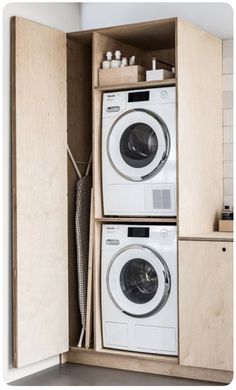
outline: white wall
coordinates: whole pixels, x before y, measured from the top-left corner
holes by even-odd
[[[218,36],[222,39],[231,39],[233,36],[233,12],[231,6],[225,2],[185,2],[149,2],[131,2],[117,3],[109,2],[105,3],[95,2],[97,3],[89,2],[81,3],[81,29],[90,29],[137,22],[174,17],[178,16],[189,21]]]
[[[224,168],[224,204],[232,207],[233,203],[233,40],[224,40],[223,43],[223,132]]]
[[[10,205],[11,200],[10,189],[10,132],[11,134],[10,125],[10,16],[21,16],[64,31],[78,31],[80,26],[80,8],[78,3],[10,3],[4,8],[3,15],[3,51],[4,55],[3,72],[3,94],[4,98],[3,113],[3,176],[3,183],[4,187],[3,200],[4,233],[3,240],[3,293],[3,327],[3,361],[4,367],[3,372],[5,381],[9,382],[59,363],[59,356],[54,357],[33,365],[28,366],[22,369],[14,369],[12,366],[12,317],[11,313],[12,307],[11,259],[11,248]]]

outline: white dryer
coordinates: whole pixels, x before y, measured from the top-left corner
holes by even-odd
[[[178,355],[177,295],[177,259],[176,226],[117,225],[103,225],[102,240],[101,289],[103,347],[108,348],[168,355]]]
[[[156,88],[145,90],[140,90],[105,93],[103,97],[102,132],[102,172],[103,194],[104,215],[137,216],[176,216],[176,90],[174,86],[166,88]]]

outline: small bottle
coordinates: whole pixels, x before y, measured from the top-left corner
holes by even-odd
[[[111,68],[117,68],[121,66],[121,52],[118,50],[116,50],[115,53],[115,60],[114,58],[111,62]]]
[[[118,50],[116,50],[115,53],[115,58],[117,61],[118,67],[120,67],[121,63],[121,52]]]
[[[131,56],[129,62],[129,66],[134,66],[135,64],[135,56]]]
[[[127,57],[123,57],[121,63],[121,67],[124,67],[128,65],[128,62]]]
[[[106,54],[107,59],[103,61],[102,66],[103,69],[109,69],[111,67],[112,57],[112,52],[110,51],[109,50]]]
[[[224,209],[222,213],[222,220],[232,220],[233,218],[233,213],[231,211],[229,206],[227,204],[226,206],[225,204]]]
[[[152,69],[153,71],[156,70],[156,59],[154,56],[152,59]]]

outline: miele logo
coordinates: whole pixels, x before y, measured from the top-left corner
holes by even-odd
[[[106,95],[109,97],[107,98],[112,98],[116,96],[115,94],[111,95]]]

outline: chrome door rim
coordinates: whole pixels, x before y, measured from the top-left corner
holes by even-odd
[[[114,170],[121,176],[130,181],[138,182],[147,180],[151,178],[161,171],[166,163],[169,156],[170,151],[171,143],[168,127],[163,120],[159,115],[151,111],[146,109],[139,108],[137,109],[132,109],[124,113],[117,118],[113,124],[109,132],[107,139],[107,143],[106,145],[108,158]],[[121,118],[131,113],[132,112],[143,112],[150,115],[159,123],[163,132],[164,137],[166,145],[166,150],[163,154],[162,158],[158,164],[156,168],[155,168],[149,173],[145,175],[136,178],[129,176],[125,174],[120,170],[119,170],[113,162],[112,158],[110,154],[109,145],[111,135],[114,128]]]
[[[106,283],[108,292],[111,299],[115,306],[121,311],[125,314],[131,317],[140,318],[150,317],[160,311],[163,307],[167,301],[170,294],[171,286],[171,279],[168,267],[165,261],[162,256],[151,248],[143,245],[136,245],[135,244],[126,246],[118,251],[112,258],[109,264],[106,275]],[[114,262],[118,256],[129,249],[140,249],[150,252],[156,257],[159,262],[161,266],[164,277],[164,291],[162,297],[156,307],[152,310],[146,313],[142,314],[132,314],[123,309],[117,302],[114,298],[111,289],[110,290],[109,277],[111,268]]]

